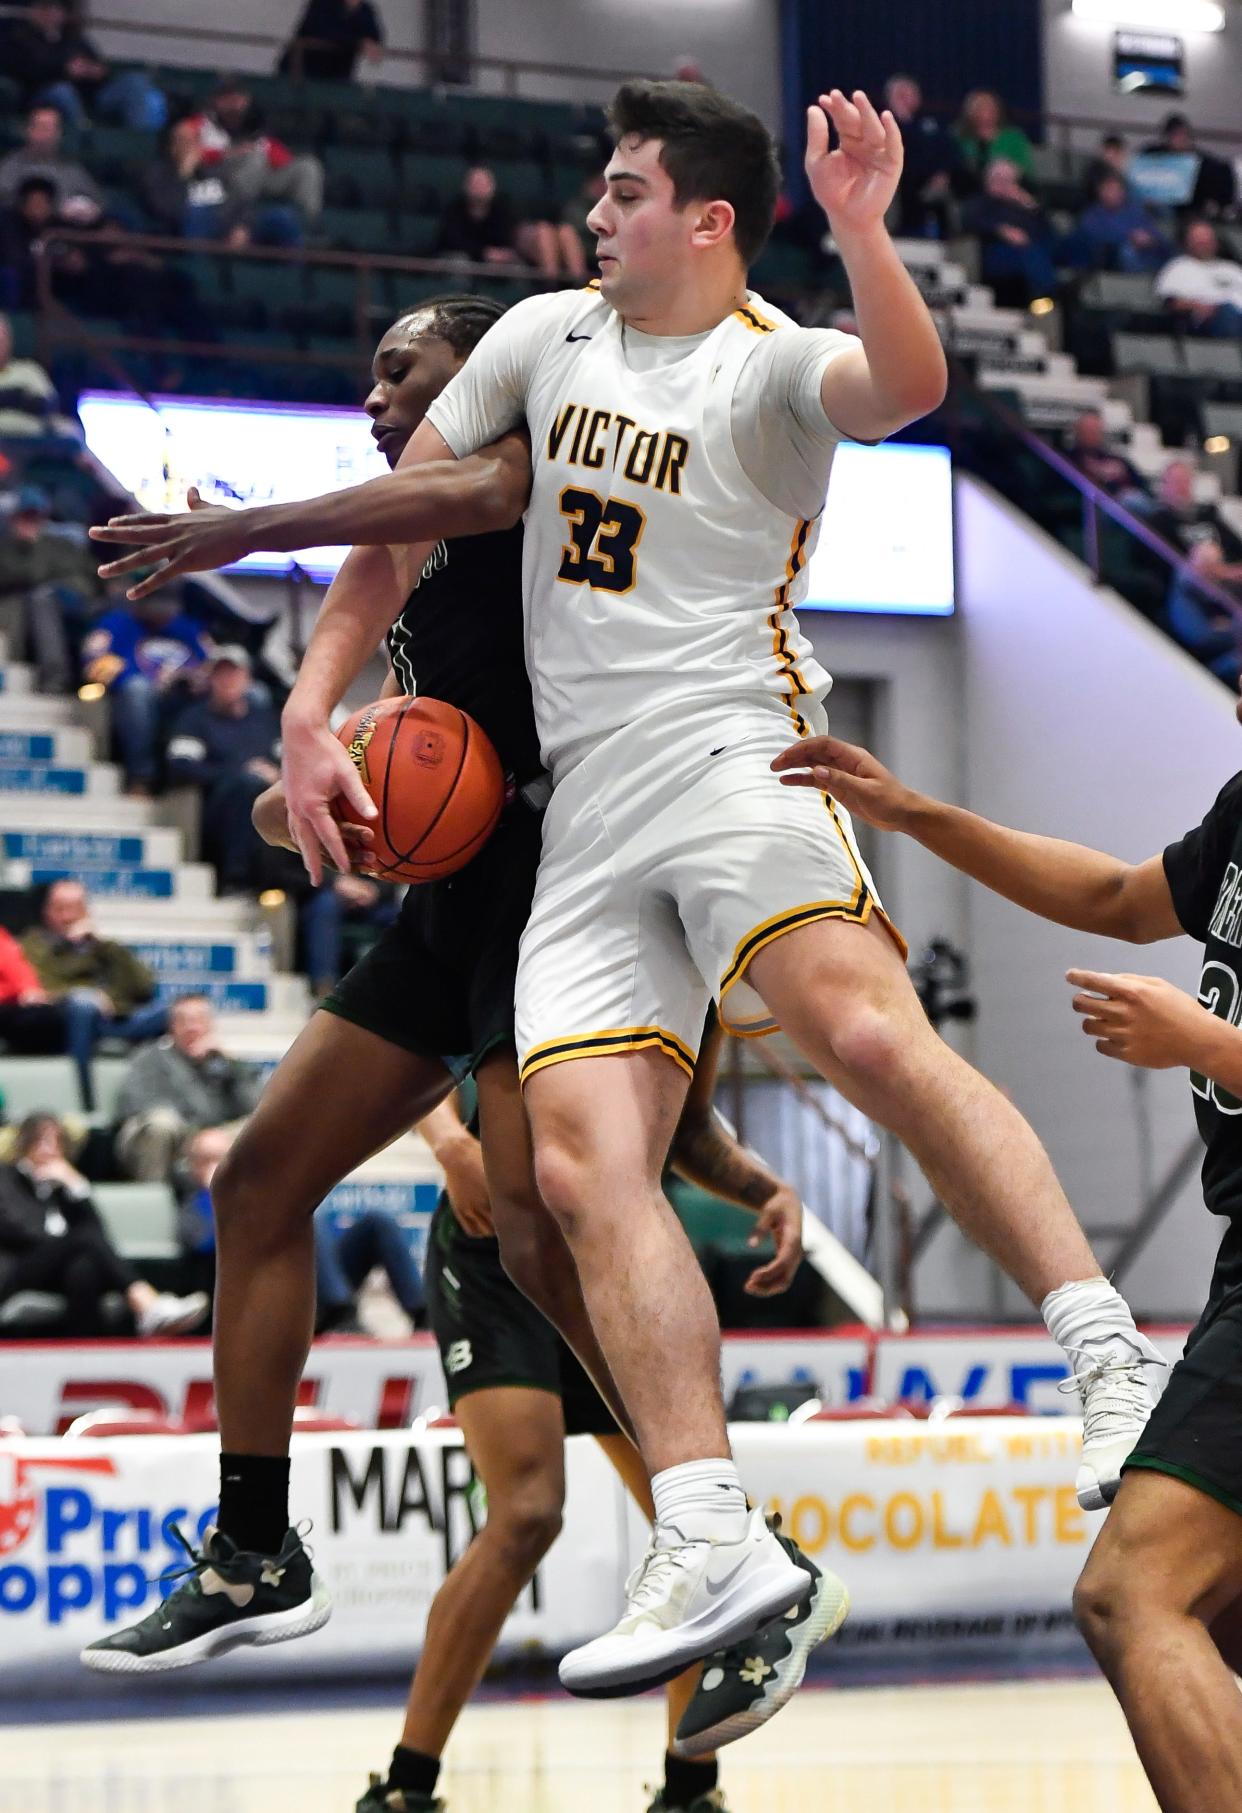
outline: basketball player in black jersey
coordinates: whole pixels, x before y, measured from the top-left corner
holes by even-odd
[[[776,759],[794,784],[819,786],[875,827],[907,834],[966,874],[1040,916],[1075,929],[1142,945],[1184,934],[1205,947],[1198,999],[1157,976],[1070,970],[1073,1008],[1101,1054],[1139,1067],[1186,1070],[1204,1145],[1203,1186],[1206,1207],[1225,1223],[1205,1308],[1123,1470],[1119,1492],[1074,1593],[1076,1619],[1124,1711],[1162,1813],[1242,1808],[1242,1700],[1234,1674],[1242,1672],[1242,1024],[1242,773],[1227,782],[1201,822],[1144,862],[1133,864],[1075,844],[1007,829],[905,787],[866,751],[831,738],[811,738]]]
[[[490,1505],[486,1527],[449,1576],[433,1608],[403,1737],[388,1774],[358,1803],[364,1813],[423,1813],[431,1808],[442,1745],[487,1662],[506,1615],[556,1533],[566,1432],[595,1434],[649,1518],[650,1489],[638,1455],[574,1356],[502,1270],[492,1216],[539,1222],[513,1048],[514,973],[539,857],[543,787],[522,645],[520,517],[530,473],[523,437],[517,436],[448,472],[465,485],[475,532],[441,543],[428,559],[409,608],[388,633],[389,694],[416,690],[466,709],[491,737],[509,779],[511,800],[486,848],[454,877],[409,890],[398,921],[327,998],[284,1059],[212,1186],[219,1258],[215,1369],[222,1443],[219,1530],[208,1537],[191,1579],[145,1619],[90,1646],[82,1657],[93,1669],[144,1672],[184,1666],[240,1642],[271,1643],[318,1629],[331,1609],[288,1517],[288,1448],[294,1393],[309,1341],[315,1296],[308,1244],[313,1207],[367,1155],[419,1120],[444,1168],[451,1200],[439,1209],[427,1291],[450,1390]],[[682,1720],[697,1762],[669,1754],[656,1812],[716,1808],[712,1726],[758,1724],[790,1695],[822,1626],[819,1570],[789,1545],[816,1585],[797,1613],[713,1660],[713,1693],[693,1698],[698,1669],[670,1684],[670,1729]],[[377,443],[393,465],[427,407],[499,311],[466,296],[429,302],[397,320],[379,344],[367,406]],[[792,1192],[735,1142],[710,1107],[718,1041],[709,1037],[670,1159],[686,1176],[757,1211],[778,1252],[750,1281],[759,1295],[786,1287],[799,1260],[801,1208]],[[483,1153],[444,1098],[468,1074],[477,1078]],[[256,802],[255,823],[270,843],[290,843],[278,786]],[[365,871],[369,831],[344,827],[355,865]]]

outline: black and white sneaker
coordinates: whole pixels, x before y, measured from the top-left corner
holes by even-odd
[[[672,1749],[675,1755],[690,1758],[707,1755],[751,1732],[772,1717],[786,1704],[802,1681],[810,1651],[840,1628],[849,1611],[849,1595],[842,1581],[810,1560],[791,1539],[781,1534],[774,1519],[773,1532],[791,1560],[811,1576],[811,1592],[788,1611],[766,1622],[755,1634],[708,1657],[695,1692],[679,1724]]]
[[[355,1813],[444,1813],[445,1804],[442,1800],[418,1791],[392,1787],[381,1775],[373,1774],[370,1779],[368,1790],[356,1804]]]
[[[95,1671],[136,1673],[165,1671],[188,1666],[242,1645],[266,1645],[302,1637],[320,1628],[331,1616],[331,1597],[312,1569],[310,1557],[297,1530],[288,1529],[278,1555],[268,1557],[238,1549],[229,1538],[213,1527],[206,1531],[202,1552],[195,1552],[175,1525],[173,1531],[191,1561],[174,1590],[145,1618],[91,1643],[80,1654],[81,1663]]]

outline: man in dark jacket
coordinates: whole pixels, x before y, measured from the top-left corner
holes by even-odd
[[[126,1071],[117,1104],[117,1155],[123,1169],[131,1176],[148,1181],[167,1180],[189,1134],[208,1128],[224,1128],[247,1117],[256,1105],[263,1084],[255,1067],[228,1057],[220,1050],[214,1010],[205,995],[185,994],[169,1004],[169,1034],[136,1052]]]
[[[104,1299],[115,1293],[124,1296],[139,1334],[145,1336],[183,1333],[203,1322],[208,1298],[201,1292],[181,1299],[158,1291],[139,1277],[114,1248],[90,1195],[89,1185],[67,1160],[61,1124],[51,1114],[32,1114],[19,1127],[14,1163],[0,1167],[0,1303],[26,1291],[53,1292],[67,1299],[67,1332],[75,1338],[105,1333]]]
[[[370,0],[309,0],[290,44],[281,60],[281,71],[310,78],[346,81],[353,79],[360,55],[374,63],[382,57],[383,29],[377,12]]]
[[[133,1043],[157,1037],[165,1030],[167,1016],[164,1006],[155,1000],[156,983],[150,969],[122,944],[99,936],[91,918],[86,888],[77,880],[66,878],[51,883],[44,900],[41,925],[24,935],[23,948],[49,1000],[65,1002],[68,1049],[77,1064],[84,1107],[94,1110],[91,1062],[95,1044],[104,1035]]]
[[[206,858],[216,866],[222,892],[244,892],[256,885],[263,846],[250,821],[253,802],[279,776],[280,734],[278,719],[271,706],[253,700],[250,657],[240,645],[229,645],[218,649],[208,664],[207,697],[187,708],[178,718],[166,750],[166,776],[172,786],[190,785],[201,791],[203,803],[203,841]]]
[[[56,106],[73,127],[89,126],[90,112],[140,130],[156,130],[167,117],[167,99],[147,74],[138,70],[113,71],[71,17],[69,7],[60,0],[34,0],[23,17],[10,26],[3,46],[6,70],[21,85],[27,105],[36,99]]]

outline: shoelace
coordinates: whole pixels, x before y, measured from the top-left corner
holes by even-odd
[[[688,1571],[691,1565],[690,1551],[702,1545],[681,1542],[670,1546],[658,1546],[654,1540],[639,1564],[628,1577],[626,1584],[627,1613],[633,1614],[668,1600],[673,1580],[678,1572]]]
[[[1101,1359],[1094,1357],[1087,1348],[1066,1349],[1071,1359],[1084,1359],[1090,1361],[1081,1371],[1058,1383],[1057,1390],[1064,1395],[1077,1392],[1082,1400],[1084,1419],[1084,1444],[1125,1432],[1137,1415],[1145,1416],[1150,1408],[1146,1381],[1142,1375],[1142,1367],[1163,1367],[1166,1363],[1161,1357],[1136,1354],[1132,1360]],[[1111,1384],[1113,1390],[1088,1396],[1088,1387],[1101,1382]]]
[[[159,1581],[168,1582],[171,1593],[184,1582],[199,1578],[207,1569],[212,1569],[227,1580],[231,1579],[238,1559],[247,1551],[239,1551],[233,1562],[208,1555],[205,1551],[195,1549],[177,1524],[169,1524],[169,1530],[188,1558],[189,1566],[169,1571],[165,1570],[157,1577]],[[311,1521],[294,1527],[299,1539],[298,1545],[286,1558],[286,1562],[304,1553],[310,1562],[313,1553],[302,1538],[312,1527]]]

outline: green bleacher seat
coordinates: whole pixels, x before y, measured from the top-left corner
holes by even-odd
[[[1202,415],[1205,434],[1210,437],[1224,436],[1236,445],[1242,445],[1242,403],[1210,402],[1203,406]]]
[[[409,205],[408,198],[419,190],[436,196],[440,206],[460,189],[469,162],[463,156],[416,151],[403,154],[401,161],[401,189],[404,205]]]
[[[391,250],[402,257],[427,257],[433,255],[437,244],[440,227],[439,217],[434,215],[414,214],[404,214],[397,217],[392,237]]]
[[[45,1110],[59,1116],[82,1113],[82,1103],[76,1069],[71,1059],[65,1056],[43,1057],[7,1057],[0,1057],[0,1092],[3,1096],[6,1116],[11,1121],[16,1121],[31,1113]]]
[[[558,203],[546,168],[542,164],[528,160],[517,162],[498,162],[493,165],[500,192],[506,196],[520,216],[529,219],[545,218],[556,211]]]
[[[125,127],[97,124],[92,127],[87,148],[90,171],[103,182],[111,183],[131,178],[156,156],[157,142],[154,133]]]
[[[1161,312],[1161,305],[1155,297],[1151,278],[1141,274],[1098,272],[1089,279],[1082,292],[1082,301],[1087,307],[1138,312]]]
[[[1169,377],[1185,376],[1186,368],[1182,359],[1181,343],[1175,339],[1156,335],[1118,333],[1112,337],[1115,370],[1120,374],[1134,374]]]
[[[387,253],[394,250],[392,216],[387,209],[357,207],[359,208],[324,210],[323,231],[338,246],[344,249]]]
[[[171,1189],[163,1183],[116,1183],[94,1185],[92,1193],[96,1206],[114,1244],[123,1257],[136,1261],[175,1258],[179,1250],[176,1238],[175,1204]]]
[[[17,357],[29,358],[35,355],[37,332],[37,318],[34,312],[23,310],[7,311],[14,342],[14,352]]]
[[[330,148],[325,159],[325,169],[334,206],[390,207],[396,199],[401,186],[397,164],[386,150],[353,146],[339,146]]]
[[[1193,374],[1207,378],[1233,382],[1242,381],[1242,346],[1230,341],[1188,338],[1184,343],[1186,365]]]

